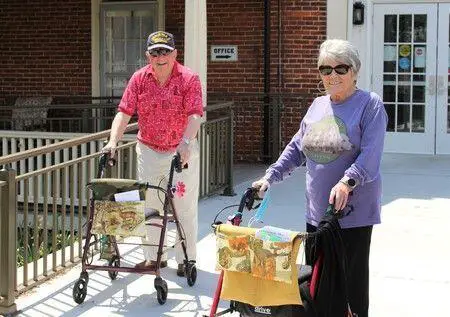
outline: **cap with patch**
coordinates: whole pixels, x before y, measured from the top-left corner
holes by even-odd
[[[170,33],[162,31],[158,31],[149,35],[147,42],[147,50],[149,51],[156,48],[165,48],[170,50],[174,50],[175,49],[174,36]]]

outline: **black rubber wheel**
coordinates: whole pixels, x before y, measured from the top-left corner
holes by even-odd
[[[186,269],[185,273],[187,278],[187,282],[190,287],[192,287],[196,282],[197,276],[197,272],[195,264],[189,264]]]
[[[120,259],[117,255],[113,255],[111,259],[109,261],[108,266],[120,267]],[[112,271],[108,271],[108,274],[111,280],[116,280],[118,273],[118,271],[110,270]]]
[[[89,282],[89,276],[87,272],[85,271],[86,272],[81,272],[80,275],[80,279],[83,279],[86,283],[87,285]]]
[[[156,278],[155,279],[155,285],[154,285],[157,292],[157,299],[159,304],[162,305],[166,303],[168,292],[168,287],[166,281],[162,280],[162,278],[158,277]]]
[[[87,293],[87,284],[85,280],[80,278],[74,285],[73,292],[73,300],[78,304],[79,304],[83,303],[86,297]]]

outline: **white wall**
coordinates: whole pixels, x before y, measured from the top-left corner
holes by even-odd
[[[357,84],[360,89],[372,90],[371,84],[372,64],[372,36],[373,20],[372,22],[373,14],[373,1],[368,0],[362,1],[365,6],[364,19],[364,24],[360,25],[353,25],[353,0],[348,0],[348,21],[347,19],[348,40],[352,42],[359,49],[361,64],[361,69],[358,78],[358,82]]]
[[[342,39],[347,39],[347,17],[348,13],[347,6],[347,0],[327,0],[327,39],[337,38]]]
[[[365,20],[363,25],[359,25],[353,26],[352,22],[353,16],[353,0],[327,0],[327,38],[337,38],[346,39],[355,44],[359,51],[362,65],[358,79],[358,87],[364,89],[371,89],[370,85],[371,63],[371,29],[372,23],[371,19],[372,15],[371,11],[372,7],[371,1],[362,1],[365,5]]]

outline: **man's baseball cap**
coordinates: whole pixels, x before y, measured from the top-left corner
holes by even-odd
[[[170,33],[163,31],[158,31],[149,35],[147,42],[147,50],[149,51],[156,48],[163,48],[171,50],[175,50],[174,36]]]

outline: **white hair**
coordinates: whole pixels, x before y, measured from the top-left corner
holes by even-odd
[[[338,62],[344,63],[352,67],[354,73],[356,74],[360,71],[361,63],[358,51],[355,46],[348,41],[339,39],[330,39],[325,41],[321,44],[317,63],[318,67],[323,65],[324,61],[330,59],[334,60]]]

